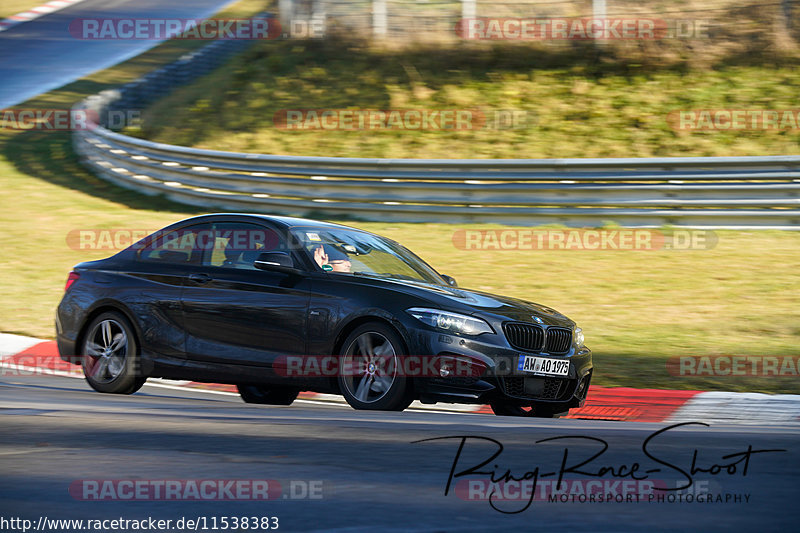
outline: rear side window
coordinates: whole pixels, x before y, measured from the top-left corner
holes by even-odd
[[[198,225],[166,232],[158,232],[150,237],[149,243],[139,252],[139,260],[175,264],[188,264],[195,263],[200,259],[197,245],[199,236],[206,225]]]

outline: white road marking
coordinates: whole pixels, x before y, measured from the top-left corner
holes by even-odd
[[[0,359],[15,355],[43,341],[40,339],[25,336],[2,333],[0,333]]]
[[[715,424],[768,425],[774,424],[789,425],[800,425],[800,395],[751,393],[711,391],[699,393],[678,409],[664,422],[673,422],[698,421]]]

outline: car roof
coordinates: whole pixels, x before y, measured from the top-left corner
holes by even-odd
[[[358,229],[343,225],[310,219],[295,217],[266,215],[247,213],[213,213],[209,214],[201,215],[182,220],[174,225],[207,221],[216,221],[228,219],[242,221],[248,219],[255,221],[265,221],[287,229],[295,227],[324,227],[362,231]]]

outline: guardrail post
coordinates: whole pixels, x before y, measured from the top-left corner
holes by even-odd
[[[593,0],[593,20],[602,20],[606,19],[607,11],[606,0]],[[599,46],[601,47],[606,44],[605,35],[602,35],[600,39],[594,39],[595,46]],[[602,26],[605,28],[605,25]]]
[[[465,21],[477,18],[477,11],[476,0],[462,0],[462,20]]]
[[[382,38],[386,37],[388,29],[387,18],[387,9],[386,0],[373,0],[372,4],[373,26],[373,33],[375,37]]]
[[[294,16],[294,0],[279,0],[279,19],[281,26],[282,33],[288,33],[290,30],[290,26]]]

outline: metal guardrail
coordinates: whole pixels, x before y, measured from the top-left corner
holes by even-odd
[[[370,220],[471,222],[491,222],[526,225],[557,223],[573,226],[594,226],[611,221],[627,226],[738,227],[800,229],[800,156],[708,158],[514,160],[428,160],[310,157],[300,157],[231,153],[167,145],[126,136],[99,127],[75,133],[75,148],[86,164],[104,179],[149,194],[161,194],[182,203],[217,209],[335,217],[343,215]]]
[[[611,222],[625,226],[652,227],[667,225],[704,228],[763,228],[800,229],[800,156],[507,160],[428,160],[283,156],[212,151],[157,143],[116,133],[99,125],[73,133],[74,146],[85,165],[101,177],[118,184],[151,195],[161,194],[178,202],[215,209],[325,217],[349,217],[373,220],[534,225],[552,223],[570,226],[596,226]],[[241,46],[219,41],[116,91],[106,91],[79,104],[102,115],[107,110],[140,107],[173,89],[177,71],[182,82],[209,71]]]

